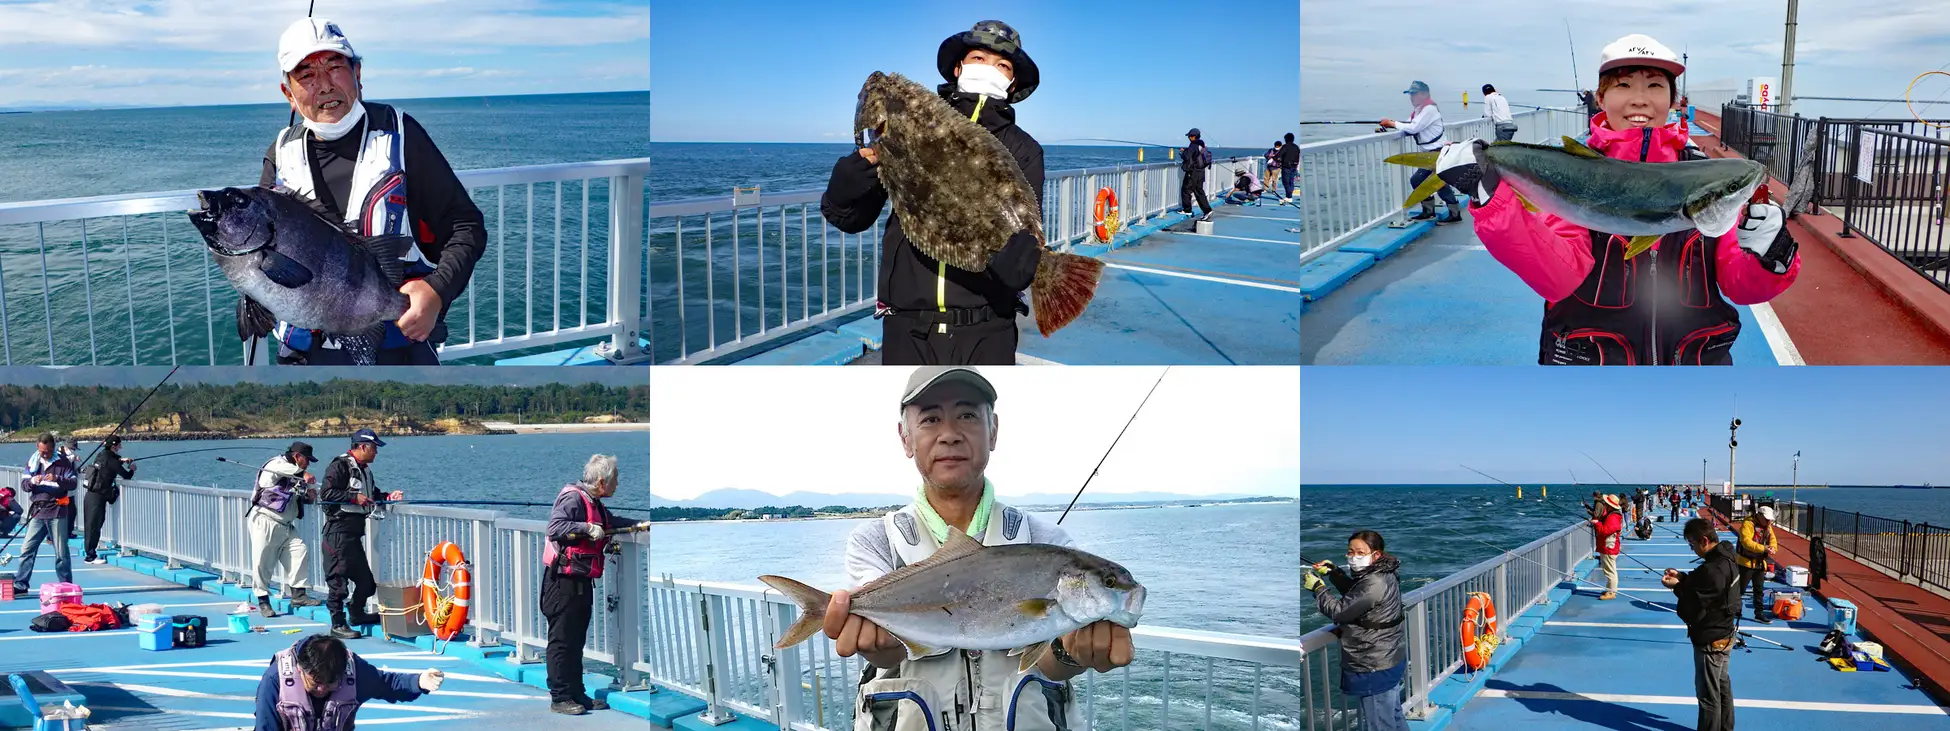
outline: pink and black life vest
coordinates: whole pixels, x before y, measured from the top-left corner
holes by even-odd
[[[587,539],[563,541],[559,549],[556,540],[547,541],[544,551],[544,561],[549,570],[564,576],[594,579],[602,577],[605,564],[605,551],[611,539],[606,535],[602,540]],[[610,523],[606,508],[580,484],[571,484],[564,487],[557,497],[573,492],[584,504],[586,522],[606,526]]]

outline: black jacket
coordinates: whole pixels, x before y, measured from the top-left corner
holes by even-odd
[[[485,252],[486,241],[484,217],[424,128],[410,115],[402,115],[409,221],[420,249],[437,269],[423,279],[443,300],[442,321],[447,308],[466,290],[474,268]],[[367,102],[367,121],[338,140],[327,142],[305,133],[319,204],[343,217],[356,161],[370,121],[376,114],[392,115],[391,106]],[[260,185],[270,188],[276,181],[276,141],[265,154]]]
[[[985,272],[970,272],[948,266],[942,291],[947,306],[955,308],[993,307],[998,314],[1011,318],[1018,309],[1018,296],[1033,280],[1042,250],[1029,230],[1017,233],[991,260]],[[903,234],[897,214],[889,215],[883,238],[877,299],[883,304],[903,313],[936,309],[938,261],[913,246]],[[837,161],[821,200],[822,216],[844,233],[859,233],[873,226],[889,198],[875,168],[856,152]],[[1014,156],[1041,208],[1044,196],[1044,152],[1039,142],[1016,125],[1013,106],[991,99],[983,107],[977,122],[994,134]],[[974,113],[977,95],[955,91],[953,85],[942,84],[937,91],[964,115]]]
[[[1180,168],[1189,176],[1202,177],[1211,163],[1211,156],[1208,148],[1202,139],[1191,141],[1181,152],[1180,159]]]
[[[1300,151],[1297,143],[1289,143],[1280,150],[1279,158],[1283,169],[1292,170],[1298,170],[1299,165]]]
[[[326,523],[324,532],[343,533],[361,535],[365,533],[367,514],[348,511],[343,506],[330,503],[351,503],[356,499],[350,484],[352,458],[342,454],[332,460],[326,469],[320,492],[320,501],[327,503],[323,508]],[[373,492],[375,486],[367,485],[368,496],[377,499]]]
[[[1326,577],[1341,595],[1337,597],[1323,591],[1316,591],[1317,610],[1335,622],[1344,672],[1367,673],[1390,669],[1406,660],[1404,609],[1400,597],[1398,578],[1399,560],[1391,554],[1382,553],[1369,568],[1356,571],[1352,577],[1335,567]]]
[[[1733,544],[1723,541],[1704,557],[1704,563],[1694,571],[1681,573],[1679,583],[1673,590],[1677,598],[1677,612],[1688,628],[1688,636],[1697,647],[1733,636],[1736,629],[1736,621],[1741,612],[1741,593],[1739,568],[1735,562]]]
[[[120,455],[105,448],[99,452],[90,475],[90,479],[84,488],[90,491],[103,495],[107,502],[114,503],[119,496],[119,486],[115,484],[116,479],[132,478],[134,474],[134,465],[123,463]]]

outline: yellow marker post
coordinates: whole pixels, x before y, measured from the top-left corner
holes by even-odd
[[[1469,104],[1469,97],[1466,91],[1462,94],[1462,105],[1466,108]]]
[[[1521,486],[1517,486],[1517,491],[1516,498],[1520,500],[1523,498],[1523,490]]]
[[[1144,148],[1140,147],[1138,150],[1138,162],[1143,162],[1144,158]]]

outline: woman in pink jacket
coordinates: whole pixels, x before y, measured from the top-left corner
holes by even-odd
[[[1799,260],[1795,243],[1782,226],[1784,212],[1771,202],[1749,205],[1737,229],[1712,241],[1694,229],[1665,235],[1650,252],[1625,260],[1627,237],[1583,228],[1552,215],[1527,210],[1512,191],[1498,191],[1494,170],[1484,166],[1472,205],[1476,233],[1490,254],[1545,299],[1538,363],[1548,365],[1731,365],[1730,351],[1741,327],[1735,306],[1766,302],[1786,290],[1798,276]],[[1592,118],[1588,146],[1612,158],[1636,162],[1664,163],[1705,157],[1689,140],[1685,123],[1665,124],[1677,94],[1676,77],[1685,71],[1676,54],[1649,37],[1629,34],[1604,49],[1597,95],[1601,112]],[[1465,165],[1473,172],[1485,143],[1471,139],[1444,152],[1438,175]]]

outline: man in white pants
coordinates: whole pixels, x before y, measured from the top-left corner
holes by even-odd
[[[258,608],[265,618],[277,616],[270,602],[273,570],[281,564],[285,567],[286,593],[293,607],[317,606],[322,602],[306,594],[309,570],[308,549],[293,526],[303,518],[303,505],[317,500],[316,488],[303,487],[316,482],[316,477],[305,471],[315,460],[310,445],[299,440],[292,443],[285,453],[267,462],[259,473],[248,516],[249,533],[252,543],[254,591]]]

